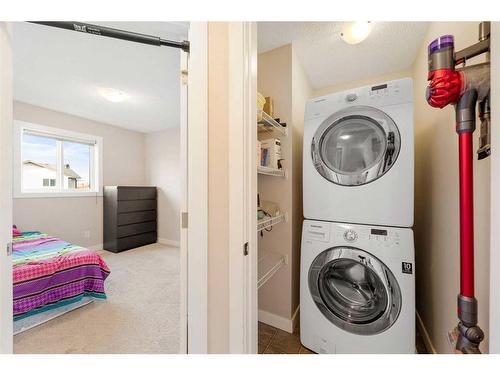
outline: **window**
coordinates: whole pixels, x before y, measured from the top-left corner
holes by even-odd
[[[43,187],[54,187],[56,183],[56,180],[54,179],[50,179],[44,178],[43,181]]]
[[[101,157],[102,139],[98,137],[69,131],[16,121],[15,125],[15,153],[14,157],[16,165],[15,170],[15,195],[22,197],[47,195],[54,196],[94,195],[102,192],[101,185]]]

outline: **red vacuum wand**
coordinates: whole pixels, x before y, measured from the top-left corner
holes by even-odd
[[[433,107],[442,108],[449,104],[454,104],[456,112],[456,131],[458,135],[459,157],[459,176],[460,234],[460,293],[457,298],[458,303],[457,310],[459,321],[458,326],[459,336],[456,345],[456,349],[464,353],[480,353],[479,346],[484,337],[484,333],[477,324],[477,301],[474,295],[474,244],[473,171],[473,153],[472,136],[476,126],[476,120],[475,107],[478,100],[478,93],[484,96],[483,101],[489,94],[489,64],[483,64],[477,65],[457,71],[455,67],[457,59],[454,50],[454,38],[450,35],[445,35],[433,41],[428,47],[429,59],[429,72],[428,77],[429,83],[426,95],[428,103]],[[473,45],[469,55],[477,55],[481,52]]]

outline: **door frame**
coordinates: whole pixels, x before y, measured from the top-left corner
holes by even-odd
[[[229,147],[229,179],[230,183],[229,196],[230,233],[229,242],[229,284],[230,312],[229,349],[230,353],[256,354],[258,350],[258,311],[257,270],[258,266],[257,241],[257,167],[257,129],[256,125],[257,119],[256,97],[257,89],[257,22],[229,22],[229,100],[229,137],[231,141]],[[244,255],[246,242],[248,255]]]
[[[0,177],[0,292],[0,353],[9,354],[13,352],[13,314],[12,263],[11,256],[6,250],[11,243],[12,238],[12,142],[12,58],[11,31],[10,24],[6,22],[0,22]],[[10,319],[3,319],[6,315]]]
[[[191,22],[189,29],[190,52],[187,61],[188,69],[187,84],[187,132],[181,135],[187,147],[183,153],[188,159],[184,161],[187,166],[187,197],[183,210],[187,215],[181,213],[181,227],[188,227],[181,230],[181,244],[187,242],[187,254],[182,255],[181,264],[182,286],[181,298],[187,302],[187,306],[181,308],[181,314],[187,319],[180,322],[186,335],[186,340],[181,339],[181,351],[183,344],[187,349],[188,354],[201,354],[208,353],[208,180],[208,22]]]
[[[208,353],[207,319],[208,219],[208,46],[208,31],[206,22],[191,22],[189,30],[189,38],[191,45],[189,56],[181,52],[181,69],[188,67],[188,85],[181,85],[181,165],[187,173],[182,176],[183,190],[180,208],[189,215],[184,215],[184,227],[181,231],[181,264],[180,343],[179,352],[184,353]],[[13,319],[2,319],[3,316],[12,316],[12,265],[11,257],[4,249],[11,243],[12,213],[12,84],[12,51],[10,27],[9,22],[0,22],[0,175],[4,177],[0,179],[0,341],[0,354],[13,354]]]

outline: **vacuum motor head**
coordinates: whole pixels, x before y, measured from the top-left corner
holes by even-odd
[[[431,42],[428,47],[428,70],[429,68],[428,78],[429,84],[426,90],[426,100],[432,107],[442,108],[451,103],[456,103],[460,96],[462,89],[462,73],[455,71],[454,48],[454,39],[452,35],[444,35]]]

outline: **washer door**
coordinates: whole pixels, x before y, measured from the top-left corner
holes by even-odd
[[[316,305],[327,319],[340,328],[346,331],[362,335],[373,335],[384,331],[393,325],[400,313],[402,300],[400,288],[393,274],[388,267],[377,258],[367,252],[357,248],[349,247],[334,247],[323,252],[316,257],[311,265],[308,276],[309,289]]]
[[[347,186],[356,186],[372,182],[387,172],[395,162],[399,154],[401,141],[399,131],[394,121],[384,112],[376,108],[365,106],[354,106],[337,112],[325,120],[318,128],[312,140],[311,153],[314,166],[323,177],[336,184]]]

